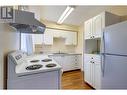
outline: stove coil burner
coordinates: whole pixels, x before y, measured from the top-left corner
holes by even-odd
[[[44,59],[41,61],[46,62],[52,61],[52,59]]]
[[[32,60],[29,62],[34,63],[39,62],[41,60]]]
[[[31,65],[27,67],[26,66],[26,70],[34,70],[42,68],[43,65],[39,64],[34,64],[36,65]]]
[[[46,67],[51,68],[51,67],[55,67],[57,65],[53,63],[50,64],[47,64]]]

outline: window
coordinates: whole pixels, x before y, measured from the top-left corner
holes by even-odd
[[[21,33],[21,47],[20,47],[22,51],[24,51],[28,53],[29,54],[35,53],[34,52],[34,47],[32,37],[33,34]]]

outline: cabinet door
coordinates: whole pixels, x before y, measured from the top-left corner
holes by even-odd
[[[68,57],[64,55],[60,55],[56,56],[51,57],[54,58],[55,61],[60,65],[61,65],[61,66],[63,70],[64,71],[68,71],[69,69],[69,65],[70,61]]]
[[[62,62],[61,63],[63,67],[63,71],[65,71],[74,70],[79,68],[78,64],[75,59],[75,56],[73,55],[64,55],[66,56],[61,56],[62,58],[61,57],[62,61],[61,59]]]
[[[60,55],[61,59],[61,64],[63,71],[68,71],[68,65],[69,61],[65,55]]]
[[[91,76],[92,70],[91,72],[92,65],[90,57],[90,55],[84,55],[85,59],[84,57],[84,77],[85,81],[91,85],[92,85],[92,81]]]
[[[65,45],[73,45],[73,38],[72,40],[73,36],[73,33],[72,32],[68,32],[66,35]]]
[[[80,69],[81,60],[81,56],[79,55],[74,55],[74,68],[76,69]]]
[[[95,60],[94,69],[94,76],[95,74],[94,79],[94,85],[96,89],[100,89],[101,83],[101,59],[99,55],[95,55],[94,60]]]
[[[69,30],[66,34],[65,46],[66,45],[77,45],[77,32],[69,32]]]
[[[59,30],[51,29],[53,32],[53,37],[56,38],[66,38],[67,31]]]
[[[60,31],[58,30],[53,30],[53,37],[55,38],[59,38],[60,36]]]
[[[85,30],[84,35],[85,39],[90,39],[92,35],[92,19],[91,19],[85,22]]]
[[[95,64],[94,75],[95,73],[94,80],[94,84],[96,89],[100,89],[101,81],[101,65],[99,64]]]
[[[85,69],[86,67],[85,75],[86,73],[85,77],[86,79],[84,80],[92,86],[93,84],[92,80],[93,82],[92,78],[92,74],[93,76],[92,71],[92,65],[89,61],[89,63],[86,63],[85,67],[86,65]]]
[[[102,27],[102,17],[103,16],[99,15],[93,18],[93,38],[100,38],[101,37]]]
[[[73,56],[69,55],[65,56],[64,57],[63,63],[64,65],[64,71],[74,70],[74,63],[73,59],[74,61]]]
[[[50,29],[46,29],[44,35],[44,37],[43,44],[48,45],[53,45],[53,33]]]
[[[70,61],[69,65],[69,69],[72,70],[78,69],[77,56],[73,55],[69,55],[71,56],[68,56]]]
[[[74,61],[73,56],[60,55],[58,56],[51,56],[58,64],[62,66],[63,71],[75,70],[73,69],[75,69],[74,64],[74,63],[73,59]]]

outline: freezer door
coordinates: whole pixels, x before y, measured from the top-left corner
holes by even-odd
[[[127,21],[125,22],[124,22],[110,26],[104,29],[104,33],[103,34],[104,37],[103,44],[104,42],[103,46],[104,44],[103,48],[104,47],[102,51],[104,51],[104,53],[115,54],[123,55],[127,55]]]
[[[104,74],[102,76],[101,81],[102,79],[101,84],[101,88],[104,89],[127,89],[127,57],[123,56],[119,56],[105,55],[105,57],[103,61],[104,61],[104,66],[103,71],[104,69]]]

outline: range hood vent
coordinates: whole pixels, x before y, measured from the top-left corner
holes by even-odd
[[[43,34],[45,30],[45,28],[46,27],[43,23],[39,22],[36,18],[35,20],[34,13],[25,11],[18,10],[14,10],[14,18],[13,22],[10,23],[11,26],[15,28],[19,31],[23,33],[28,33]]]

